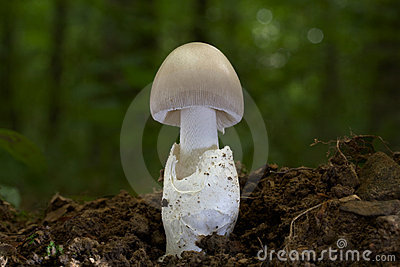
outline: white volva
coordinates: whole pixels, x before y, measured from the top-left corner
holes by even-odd
[[[164,178],[164,184],[162,204],[162,218],[167,240],[166,254],[180,255],[182,251],[192,250],[197,251],[202,251],[196,244],[200,236],[205,236],[210,235],[215,232],[220,235],[230,234],[233,229],[237,219],[240,200],[240,194],[237,171],[234,164],[232,152],[228,146],[222,149],[207,150],[201,157],[195,172],[191,175],[182,179],[177,179],[176,174],[177,155],[179,154],[179,145],[174,144],[171,151],[165,167]]]

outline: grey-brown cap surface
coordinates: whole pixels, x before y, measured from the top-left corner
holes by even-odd
[[[193,42],[181,46],[172,51],[164,61],[159,69],[153,82],[150,99],[150,105],[151,113],[154,119],[162,123],[175,126],[180,126],[180,109],[196,106],[206,106],[216,110],[218,130],[223,131],[224,128],[232,126],[240,121],[243,115],[244,106],[242,88],[236,72],[226,57],[216,48],[208,44],[197,42]]]

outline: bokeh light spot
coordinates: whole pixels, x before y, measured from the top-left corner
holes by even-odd
[[[282,53],[278,52],[273,54],[270,56],[270,62],[269,62],[271,67],[276,68],[280,68],[284,66],[285,65],[287,61],[286,56]]]
[[[323,40],[324,36],[323,31],[321,29],[317,28],[312,28],[308,31],[307,36],[308,40],[312,43],[314,44],[318,44],[319,43]]]
[[[268,46],[271,41],[275,41],[278,40],[279,35],[280,31],[279,27],[279,23],[275,22],[274,23],[267,25],[259,25],[255,26],[252,30],[252,32],[256,46],[260,48],[264,48],[268,47]]]
[[[273,16],[272,11],[268,9],[263,8],[259,10],[258,9],[257,15],[257,17],[256,15],[258,21],[263,24],[267,24],[271,22],[273,18]]]

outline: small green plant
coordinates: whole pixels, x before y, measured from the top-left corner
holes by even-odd
[[[62,255],[63,253],[63,246],[59,245],[57,246],[56,247],[56,248],[59,254]]]
[[[63,246],[61,245],[56,245],[54,241],[50,241],[49,245],[46,248],[46,253],[48,257],[53,256],[58,254],[61,255],[63,254]]]
[[[37,235],[37,233],[35,233],[31,235],[28,237],[29,242],[27,243],[30,245],[34,243],[34,239]]]

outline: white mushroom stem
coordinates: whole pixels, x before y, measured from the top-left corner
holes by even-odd
[[[176,170],[178,179],[181,179],[190,175],[195,172],[200,157],[206,150],[218,148],[218,137],[216,117],[216,112],[214,109],[202,106],[196,106],[180,110],[180,155]]]

